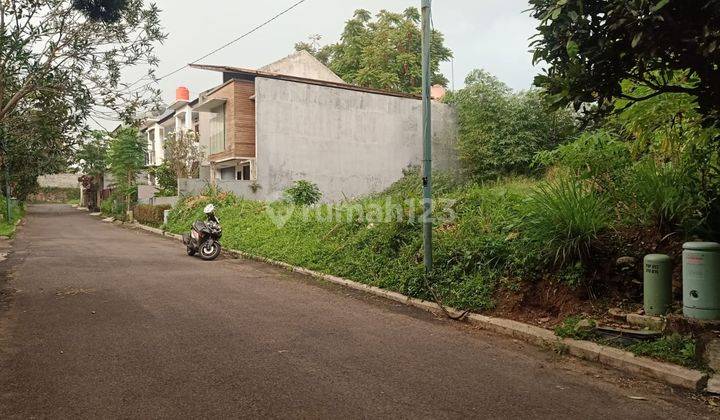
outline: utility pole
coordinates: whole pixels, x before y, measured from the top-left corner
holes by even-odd
[[[431,0],[422,0],[422,98],[423,120],[423,234],[424,259],[425,273],[428,277],[432,270],[432,170],[431,147],[431,111],[430,88],[430,72],[431,16]]]

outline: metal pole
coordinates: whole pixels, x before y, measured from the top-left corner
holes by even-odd
[[[432,272],[432,221],[431,206],[432,202],[431,155],[431,112],[430,89],[430,55],[431,33],[431,0],[422,0],[422,96],[423,118],[423,210],[423,236],[424,258],[425,274],[428,275]]]
[[[8,141],[4,128],[4,124],[0,123],[0,145],[2,146],[2,150],[4,154],[3,159],[4,173],[5,183],[4,181],[6,204],[6,221],[9,225],[12,221],[12,215],[10,195],[10,183],[9,150],[9,146]]]

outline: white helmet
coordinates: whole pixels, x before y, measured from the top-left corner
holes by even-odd
[[[215,208],[216,207],[212,204],[208,204],[204,209],[204,213],[206,214],[210,214],[214,212]]]

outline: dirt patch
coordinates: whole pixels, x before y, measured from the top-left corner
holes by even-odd
[[[617,308],[626,313],[641,313],[643,304],[643,259],[646,254],[657,253],[670,255],[673,263],[673,293],[675,300],[674,311],[680,311],[682,307],[682,244],[687,240],[677,233],[667,233],[648,227],[609,232],[601,236],[584,265],[584,279],[578,286],[570,286],[562,281],[560,271],[550,271],[544,274],[540,280],[524,282],[508,287],[500,288],[495,297],[496,307],[487,314],[512,319],[552,328],[571,315],[589,317],[611,323],[613,318],[607,314],[609,309]]]

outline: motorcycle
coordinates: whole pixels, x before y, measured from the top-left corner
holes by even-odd
[[[221,245],[219,241],[222,236],[222,229],[219,220],[214,213],[215,209],[214,204],[209,204],[204,209],[204,213],[207,218],[207,222],[199,221],[195,221],[192,226],[191,233],[183,235],[183,242],[187,248],[187,254],[190,256],[197,254],[204,260],[210,261],[218,257],[221,252]]]

